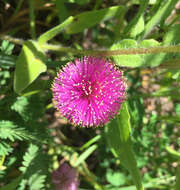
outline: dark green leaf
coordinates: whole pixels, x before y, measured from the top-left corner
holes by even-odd
[[[19,184],[22,178],[22,176],[20,176],[15,179],[10,183],[1,188],[1,190],[15,190]]]
[[[67,7],[66,9],[65,2],[67,0],[56,0],[55,3],[56,3],[56,7],[58,11],[58,15],[60,22],[64,21],[68,16]]]
[[[180,184],[180,167],[178,167],[176,178],[175,190],[179,190]]]

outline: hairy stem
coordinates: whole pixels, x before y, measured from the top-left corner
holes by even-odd
[[[173,45],[167,46],[163,46],[144,48],[131,48],[127,49],[111,50],[79,50],[72,48],[64,47],[56,45],[47,44],[43,44],[41,47],[48,50],[64,52],[70,52],[74,54],[86,55],[103,56],[105,57],[117,55],[122,55],[139,54],[149,54],[154,53],[152,54],[163,53],[176,53],[180,52],[180,45],[171,46]]]
[[[175,45],[163,46],[144,48],[131,48],[127,49],[109,50],[80,50],[72,48],[67,47],[63,47],[59,45],[47,44],[41,44],[40,45],[44,50],[57,51],[61,52],[72,53],[78,55],[82,55],[101,56],[107,57],[111,56],[120,55],[141,54],[150,54],[167,53],[180,53],[180,45]],[[24,40],[11,37],[12,36],[4,35],[0,35],[0,39],[5,40],[7,40],[13,43],[21,45],[24,43]]]

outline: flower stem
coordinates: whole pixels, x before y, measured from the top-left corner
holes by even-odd
[[[127,49],[111,50],[80,50],[72,48],[64,47],[58,45],[44,44],[40,46],[41,47],[48,50],[56,51],[65,52],[69,53],[70,52],[74,54],[86,55],[97,56],[102,56],[106,57],[118,55],[122,55],[139,54],[148,54],[169,53],[176,53],[180,52],[180,45],[171,46],[173,45],[167,46],[163,46],[144,48],[131,48]]]
[[[180,45],[159,46],[157,47],[139,48],[120,49],[118,50],[80,50],[72,48],[67,47],[63,47],[59,45],[56,45],[44,43],[43,45],[43,43],[39,45],[45,50],[56,51],[62,52],[71,53],[78,55],[82,55],[101,56],[108,57],[117,55],[121,55],[140,54],[149,54],[168,53],[180,53]],[[5,40],[7,40],[13,43],[21,45],[23,44],[24,40],[11,37],[12,36],[4,35],[0,35],[0,39]],[[40,44],[41,42],[45,42],[48,39],[43,35],[47,34],[46,33],[39,37]],[[56,30],[54,33],[55,34]]]
[[[1,33],[0,38],[2,40],[6,40],[15,44],[22,45],[23,45],[24,41],[23,39],[15,38],[12,37],[8,35],[2,35]]]

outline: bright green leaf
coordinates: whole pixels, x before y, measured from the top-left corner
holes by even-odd
[[[74,165],[74,167],[76,167],[80,164],[84,162],[86,158],[88,158],[90,154],[91,154],[96,150],[97,146],[98,145],[93,145],[91,146],[81,154],[77,160]]]
[[[117,56],[112,56],[113,59],[117,65],[121,66],[134,67],[138,67],[142,65],[143,63],[143,61],[141,57],[139,56],[141,55],[119,55]],[[137,46],[137,42],[135,40],[129,39],[125,39],[119,42],[120,43],[114,44],[111,48],[111,50],[125,49],[128,48],[136,48]]]
[[[3,40],[1,45],[0,50],[5,54],[11,55],[12,53],[13,48],[14,50],[14,44],[13,44],[6,40]]]
[[[106,178],[108,182],[112,184],[114,186],[119,186],[125,184],[126,180],[125,176],[120,172],[115,172],[112,170],[108,170],[107,175],[106,173]]]
[[[164,21],[169,15],[174,8],[175,4],[179,1],[177,0],[165,0],[167,1],[162,1],[160,8],[158,10],[147,23],[145,27],[145,32],[144,30],[143,38],[144,38],[152,31],[154,27],[160,23],[163,23]]]
[[[143,32],[144,28],[144,19],[142,15],[141,18],[140,16],[136,24],[130,31],[130,36],[131,38],[135,38],[136,36],[142,32]]]
[[[180,160],[180,152],[176,151],[170,147],[166,147],[166,149],[170,155],[174,157],[175,159]]]
[[[163,61],[165,57],[165,54],[134,54],[132,55],[122,55],[112,56],[112,57],[116,64],[120,66],[133,67],[149,66],[152,67],[160,65]],[[111,48],[111,50],[125,49],[130,48],[145,48],[159,46],[160,44],[160,43],[152,39],[145,40],[138,43],[134,40],[130,39],[125,39],[114,45]]]
[[[46,69],[45,60],[45,56],[43,53],[43,52],[36,42],[32,41],[28,41],[24,43],[24,44],[21,52],[16,63],[16,67],[14,77],[14,88],[15,92],[19,94],[29,85],[43,72],[45,72],[47,68]]]
[[[99,10],[89,11],[85,12],[74,17],[74,19],[73,23],[68,26],[67,25],[66,32],[69,34],[73,34],[77,33],[82,32],[85,30],[83,29],[89,28],[101,22],[109,19],[113,17],[118,17],[125,12],[125,7],[123,6],[114,6],[112,7],[111,7]]]
[[[144,14],[147,8],[149,1],[150,0],[143,0],[139,2],[140,4],[139,10],[138,11],[134,18],[130,21],[124,30],[124,32],[125,36],[129,36],[130,38],[134,38],[138,35],[144,31]]]
[[[179,33],[180,29],[180,24],[178,24],[174,26],[164,35],[163,44],[166,45],[170,45],[179,44],[180,42],[180,37]]]
[[[170,45],[176,45],[180,44],[180,38],[179,34],[180,28],[180,24],[178,24],[174,26],[164,35],[163,41],[163,45],[165,46]],[[170,53],[172,54],[167,54],[166,57],[167,60],[171,59],[175,60],[173,59],[178,59],[180,58],[180,54],[178,53]],[[176,64],[177,66],[177,63]]]
[[[145,66],[147,66],[154,67],[159,65],[164,61],[166,54],[160,53],[158,54],[144,54],[140,55],[144,63],[142,64]],[[160,46],[161,44],[157,41],[153,39],[147,39],[149,40],[144,40],[139,43],[138,46],[139,47],[146,47],[144,48],[153,47]]]

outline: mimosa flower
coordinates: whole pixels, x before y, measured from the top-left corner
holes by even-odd
[[[126,84],[125,84],[123,75],[122,71],[118,70],[112,62],[100,58],[92,57],[84,57],[81,59],[77,59],[73,62],[69,62],[58,74],[54,81],[52,90],[53,92],[53,99],[56,107],[64,117],[65,117],[72,123],[76,125],[86,126],[89,127],[94,126],[98,126],[102,125],[106,123],[117,114],[120,108],[122,103],[125,99]]]

